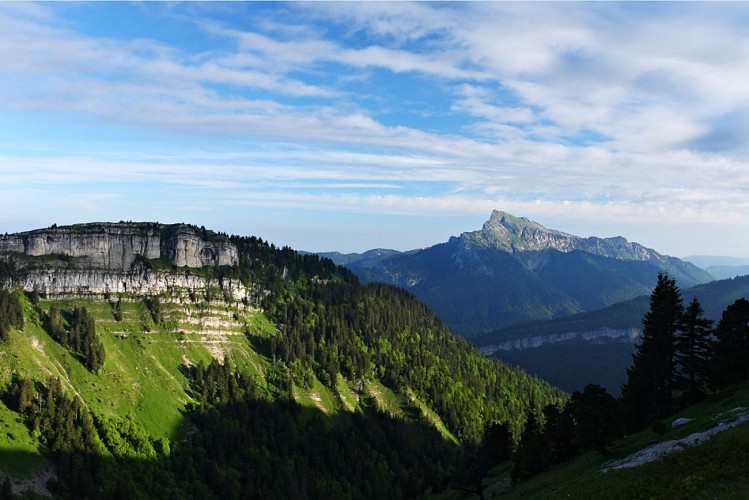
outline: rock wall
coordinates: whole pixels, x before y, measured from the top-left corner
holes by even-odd
[[[7,261],[13,253],[36,257],[48,255],[56,255],[80,260],[78,267],[125,271],[130,271],[139,257],[150,259],[165,258],[175,266],[197,268],[207,266],[238,265],[238,250],[228,240],[204,241],[195,228],[185,225],[165,225],[146,223],[93,223],[44,229],[10,235],[0,236],[0,257]]]
[[[210,289],[219,289],[235,300],[247,299],[251,293],[238,280],[209,278],[184,272],[154,271],[142,260],[163,259],[178,267],[199,268],[206,266],[230,266],[239,264],[238,250],[227,238],[186,225],[165,225],[154,223],[91,223],[51,228],[0,236],[0,261],[12,263],[13,277],[5,277],[3,285],[19,287],[26,291],[35,291],[51,296],[101,295],[107,293],[131,293],[141,295],[152,295],[189,290],[195,293]]]
[[[14,281],[9,278],[2,284],[7,287],[19,287],[25,291],[35,291],[46,296],[101,296],[107,293],[129,293],[137,295],[152,295],[169,294],[177,296],[193,293],[198,295],[210,289],[221,290],[223,294],[236,301],[251,300],[252,291],[243,285],[239,280],[208,278],[186,273],[171,273],[140,269],[128,272],[107,271],[91,269],[63,269],[50,267],[46,269],[37,269],[24,273]]]
[[[641,330],[637,328],[617,329],[607,328],[603,328],[599,330],[584,332],[570,332],[558,334],[533,336],[510,340],[501,343],[484,346],[478,349],[489,356],[499,351],[514,351],[535,348],[547,343],[556,343],[580,339],[589,341],[599,339],[616,339],[625,338],[633,343],[637,342],[641,335]]]

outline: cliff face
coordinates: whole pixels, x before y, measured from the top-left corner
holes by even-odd
[[[150,295],[179,290],[191,290],[196,291],[219,288],[236,300],[247,298],[249,292],[239,281],[208,278],[186,272],[158,271],[149,268],[147,260],[160,259],[178,267],[199,268],[206,266],[238,265],[238,249],[227,239],[211,233],[211,241],[205,239],[201,230],[185,225],[164,225],[149,223],[91,223],[37,230],[9,235],[0,236],[0,260],[10,264],[14,277],[6,277],[3,284],[50,295],[71,295],[117,293],[130,293]]]
[[[80,260],[82,267],[126,271],[131,269],[138,258],[153,259],[164,258],[177,267],[199,268],[205,266],[238,265],[238,253],[236,247],[226,240],[204,241],[196,230],[190,226],[128,223],[111,224],[105,223],[92,223],[43,229],[4,236],[0,236],[0,256],[7,261],[13,253],[35,257],[53,255]]]
[[[642,335],[641,329],[637,328],[627,328],[617,329],[605,327],[594,331],[578,332],[574,331],[565,333],[556,334],[531,336],[509,340],[495,344],[480,347],[479,350],[487,355],[491,355],[500,351],[521,351],[527,349],[535,348],[545,344],[553,344],[581,339],[586,341],[601,340],[625,339],[632,343],[637,343]]]

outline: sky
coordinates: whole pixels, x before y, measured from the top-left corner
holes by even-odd
[[[0,2],[0,231],[11,232],[78,222],[127,220],[190,223],[233,234],[256,235],[280,245],[313,251],[359,251],[379,247],[403,250],[430,246],[466,231],[477,230],[496,208],[578,236],[622,236],[673,256],[697,254],[749,256],[749,3],[614,3],[405,2],[51,3]]]

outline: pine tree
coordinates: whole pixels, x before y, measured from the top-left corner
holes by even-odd
[[[568,402],[566,410],[570,413],[576,424],[575,429],[575,439],[581,448],[587,450],[595,450],[602,454],[607,453],[607,448],[612,444],[613,440],[623,435],[618,402],[602,387],[595,384],[588,384],[581,392],[575,391]]]
[[[749,379],[749,301],[743,298],[737,300],[726,308],[716,328],[715,335],[717,339],[713,361],[713,385],[724,385]]]
[[[628,380],[622,389],[622,398],[629,426],[634,429],[643,427],[659,418],[671,413],[673,402],[673,388],[675,376],[675,335],[680,327],[683,309],[681,294],[674,280],[663,274],[659,274],[657,284],[650,296],[650,309],[643,319],[643,339],[633,357],[633,365],[628,371]]]
[[[484,431],[484,436],[482,442],[482,452],[491,465],[496,465],[510,458],[514,448],[511,429],[507,422],[499,423],[486,423]]]
[[[708,376],[710,358],[712,354],[711,338],[713,321],[705,318],[703,309],[695,296],[683,314],[681,326],[675,341],[676,359],[678,370],[676,387],[684,391],[682,398],[686,403],[696,402],[704,396],[704,389]]]
[[[546,438],[542,431],[538,416],[535,410],[531,410],[528,414],[526,424],[521,436],[519,444],[512,457],[511,477],[514,482],[534,474],[547,470],[550,466],[549,446]]]

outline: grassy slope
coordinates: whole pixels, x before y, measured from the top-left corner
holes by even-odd
[[[505,464],[496,470],[488,482],[487,496],[491,498],[493,492],[504,491],[503,498],[589,498],[593,499],[678,498],[746,498],[749,488],[749,422],[719,434],[704,444],[668,455],[664,459],[637,467],[603,473],[599,470],[604,464],[627,456],[653,443],[681,438],[693,433],[703,431],[716,425],[719,420],[712,417],[740,406],[749,407],[749,382],[732,388],[684,410],[664,421],[667,425],[667,432],[660,437],[648,428],[623,440],[612,448],[610,456],[605,458],[596,453],[588,453],[572,460],[557,469],[538,475],[507,489],[509,466]],[[681,417],[694,418],[693,422],[675,429],[670,428],[671,421]]]
[[[162,321],[156,325],[142,300],[122,301],[122,321],[115,321],[112,305],[104,301],[82,300],[53,302],[64,310],[71,310],[75,306],[85,306],[95,319],[97,332],[106,349],[106,361],[99,374],[91,374],[77,359],[50,337],[42,327],[38,312],[28,301],[24,302],[26,324],[23,331],[11,331],[9,342],[0,343],[0,387],[5,387],[14,372],[28,374],[39,382],[51,377],[60,378],[67,391],[78,394],[94,415],[121,419],[130,414],[153,438],[164,437],[177,441],[185,431],[184,408],[192,400],[187,372],[190,366],[216,358],[228,357],[234,365],[253,376],[261,388],[268,386],[264,377],[271,361],[255,349],[254,339],[274,335],[275,327],[261,312],[221,303],[170,303],[162,299]],[[366,382],[358,399],[353,384],[339,375],[335,391],[314,380],[311,389],[293,387],[293,394],[300,404],[333,415],[341,411],[360,411],[364,405],[370,405],[392,415],[423,416],[444,433],[444,425],[436,414],[421,409],[421,405],[396,394],[376,380]],[[38,442],[30,434],[17,415],[0,402],[0,452],[0,472],[22,477],[34,474],[46,463],[38,451]],[[43,300],[38,306],[46,310],[54,303]]]

